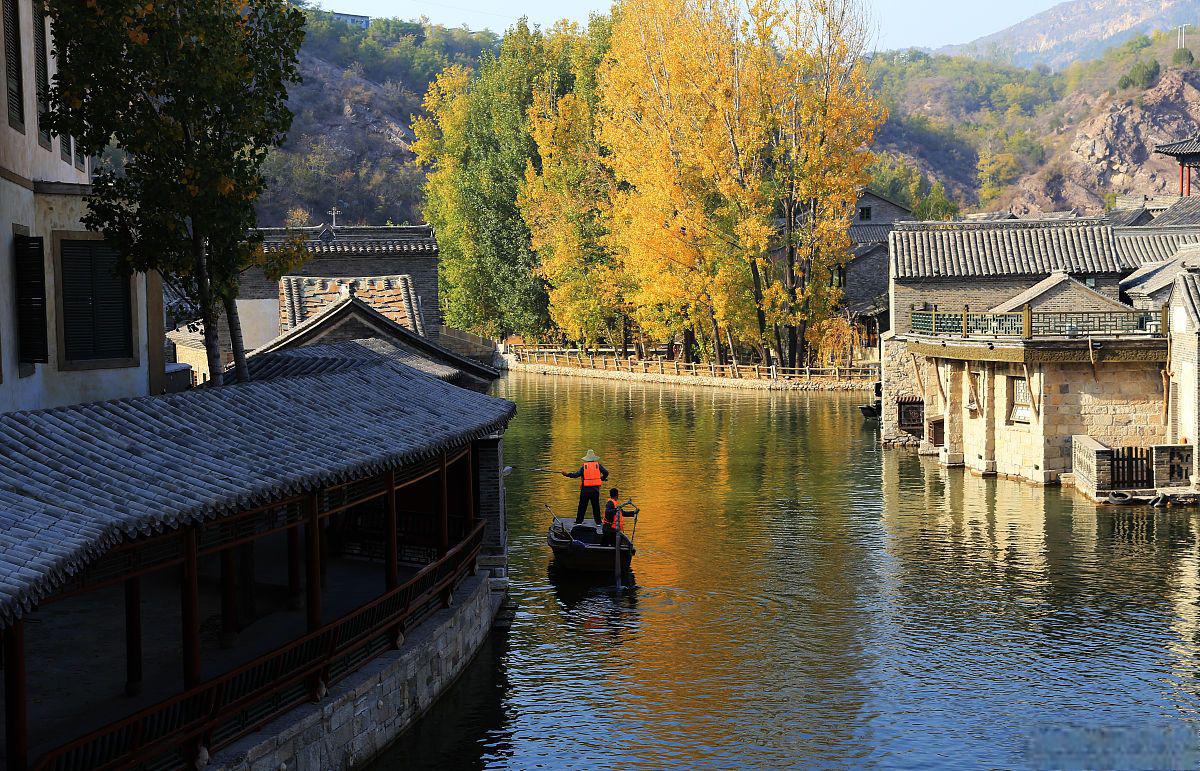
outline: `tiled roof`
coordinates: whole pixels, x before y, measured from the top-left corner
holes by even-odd
[[[1132,209],[1143,208],[1153,213],[1164,211],[1176,202],[1180,196],[1170,195],[1159,195],[1155,196],[1139,195],[1122,195],[1115,198],[1114,209]]]
[[[1155,227],[1172,226],[1200,226],[1200,197],[1182,197],[1169,208],[1154,219],[1153,223]]]
[[[1145,263],[1120,281],[1120,287],[1123,290],[1133,287],[1143,282],[1172,263],[1168,260],[1166,261],[1155,261]]]
[[[980,222],[1003,221],[1014,220],[1018,218],[1010,211],[995,211],[993,212],[979,212],[966,214],[963,219],[969,222]]]
[[[993,313],[1009,313],[1018,311],[1028,304],[1033,302],[1047,292],[1058,287],[1064,283],[1072,285],[1075,289],[1088,295],[1098,302],[1111,306],[1115,310],[1131,310],[1128,306],[1101,293],[1072,278],[1066,273],[1059,272],[1054,274],[1001,304],[989,310]]]
[[[1120,228],[1112,228],[1117,251],[1122,261],[1130,268],[1135,268],[1150,262],[1166,261],[1174,257],[1181,247],[1188,244],[1200,242],[1200,228],[1186,227],[1160,228],[1153,223],[1147,226]]]
[[[1145,207],[1136,207],[1138,208],[1120,209],[1113,209],[1105,213],[1104,217],[1111,224],[1115,226],[1133,226],[1147,223],[1153,219],[1151,213]]]
[[[1200,275],[1191,271],[1186,271],[1176,276],[1172,296],[1172,303],[1181,305],[1188,316],[1193,326],[1200,328]]]
[[[283,349],[296,349],[306,344],[310,340],[318,340],[322,332],[351,315],[356,315],[370,325],[380,337],[395,348],[409,352],[436,363],[447,366],[488,382],[500,377],[498,371],[479,362],[456,353],[390,319],[356,296],[348,294],[256,350],[255,356]]]
[[[1155,152],[1162,154],[1174,156],[1200,154],[1200,134],[1190,138],[1174,142],[1159,144],[1155,146]]]
[[[1095,219],[1075,219],[1056,221],[1017,220],[994,222],[899,223],[889,240],[895,278],[912,278],[1044,275],[1059,271],[1077,274],[1122,272],[1124,267],[1113,246],[1112,230],[1104,221]]]
[[[503,428],[514,414],[513,404],[441,382],[385,357],[352,359],[322,372],[166,395],[102,402],[43,411],[11,413],[0,417],[0,620],[7,625],[53,593],[72,576],[125,539],[224,516],[291,495],[407,465]]]
[[[377,338],[287,348],[253,353],[246,358],[252,381],[313,374],[343,368],[354,362],[369,362],[382,357],[398,362],[443,381],[451,382],[461,374],[459,370],[434,361],[424,356]],[[225,372],[226,382],[233,382],[233,372]]]
[[[299,237],[308,251],[315,255],[366,256],[403,253],[435,255],[439,251],[433,229],[429,226],[331,227],[326,224],[314,227],[294,229],[279,228],[263,229],[259,231],[262,235],[264,249],[268,252],[276,251],[291,238]]]
[[[279,279],[286,322],[285,331],[304,321],[311,310],[305,296],[330,291],[371,294],[373,306],[381,312],[394,318],[400,311],[418,334],[425,335],[427,330],[412,277],[408,275],[394,275],[359,277],[315,277],[288,275]],[[377,290],[389,290],[396,289],[391,300],[384,304]]]
[[[856,245],[863,244],[886,244],[890,233],[893,228],[892,224],[880,225],[852,225],[849,229],[849,233],[852,243]]]
[[[1135,273],[1122,282],[1122,289],[1131,295],[1149,296],[1171,285],[1177,275],[1191,267],[1200,266],[1200,243],[1183,246],[1172,259],[1159,265],[1156,270]]]

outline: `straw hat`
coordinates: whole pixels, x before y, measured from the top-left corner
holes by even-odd
[[[589,449],[584,457],[582,458],[583,462],[595,462],[600,460],[599,456],[595,454],[594,450]]]

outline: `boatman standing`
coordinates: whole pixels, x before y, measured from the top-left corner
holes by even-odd
[[[564,477],[581,479],[580,497],[577,512],[576,524],[582,523],[588,504],[591,504],[594,521],[597,526],[601,526],[600,499],[600,492],[603,482],[608,480],[609,472],[599,463],[600,459],[590,448],[586,455],[582,458],[583,464],[576,472],[561,472]]]

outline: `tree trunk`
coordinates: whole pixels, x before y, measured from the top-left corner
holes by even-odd
[[[714,312],[710,312],[710,318],[712,327],[713,341],[713,360],[718,365],[724,365],[725,361],[718,322]]]
[[[192,251],[203,330],[204,342],[209,372],[208,386],[219,386],[224,366],[219,342],[219,317],[216,304],[212,295],[203,236],[194,232],[192,238]]]
[[[692,363],[695,361],[694,352],[696,341],[694,330],[690,326],[684,329],[683,350],[683,354],[685,363]]]
[[[751,270],[756,311],[760,339],[766,356],[765,363],[768,367],[772,365],[769,342],[767,342],[766,321],[765,311],[763,307],[763,294],[762,281],[757,258],[751,258]]]
[[[728,344],[728,348],[731,362],[734,366],[738,365],[737,353],[731,333],[728,327],[726,327],[726,337]]]
[[[623,314],[621,321],[621,358],[628,358],[628,349],[630,337],[629,330],[629,320],[628,315]]]
[[[236,300],[232,298],[224,298],[223,303],[230,334],[230,340],[234,358],[234,370],[237,383],[244,383],[250,380],[246,355]]]
[[[777,324],[773,324],[773,329],[775,341],[777,358],[786,365],[785,354],[785,349],[783,345],[780,326]]]
[[[797,293],[795,234],[794,229],[795,207],[794,199],[789,195],[785,201],[787,253],[787,263],[785,281],[785,288],[788,294],[789,308],[789,318],[796,313]],[[788,366],[792,368],[797,367],[797,337],[795,324],[789,321],[787,325],[787,358]]]

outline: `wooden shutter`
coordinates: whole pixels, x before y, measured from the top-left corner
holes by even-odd
[[[60,149],[62,160],[68,163],[72,161],[73,156],[72,143],[72,137],[63,135],[65,136],[60,137]]]
[[[43,239],[39,237],[18,236],[14,240],[14,279],[16,299],[16,314],[18,337],[18,360],[22,363],[48,362],[45,265]]]
[[[2,4],[7,106],[10,125],[19,130],[24,130],[23,76],[22,71],[20,31],[18,0],[0,0]]]
[[[52,135],[46,124],[46,116],[49,110],[49,85],[47,39],[47,19],[40,0],[34,0],[34,29],[37,117],[39,142],[48,149],[51,147]]]
[[[64,240],[62,244],[60,264],[62,284],[61,292],[64,346],[66,361],[82,361],[132,358],[132,310],[129,278],[116,274],[117,252],[102,241],[80,241]]]
[[[85,166],[85,155],[80,147],[77,138],[74,142],[74,164],[77,169],[84,170]]]

